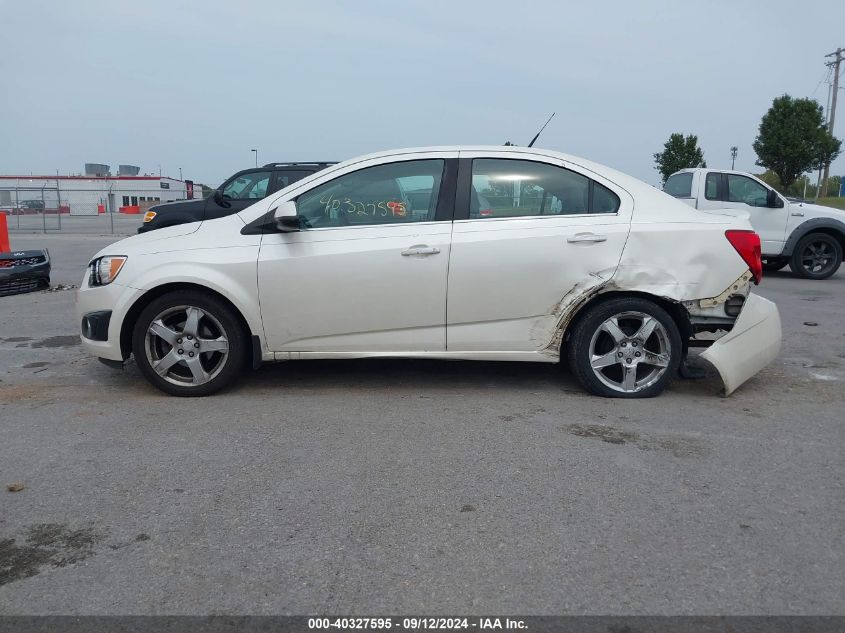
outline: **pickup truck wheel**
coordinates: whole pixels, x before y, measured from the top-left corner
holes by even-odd
[[[794,273],[805,278],[819,280],[828,278],[838,270],[842,262],[843,254],[842,247],[835,237],[825,233],[811,233],[800,240],[794,249],[790,263],[790,267]]]
[[[782,269],[787,265],[788,261],[787,259],[778,257],[770,257],[762,259],[763,270],[767,272],[774,272],[778,271]]]
[[[205,396],[220,390],[235,379],[244,366],[247,349],[247,338],[236,316],[228,305],[213,296],[196,291],[171,292],[155,299],[143,309],[133,329],[132,345],[136,364],[149,382],[162,391],[174,396]]]
[[[652,301],[634,297],[613,299],[590,308],[574,325],[567,344],[567,355],[571,370],[586,389],[596,395],[619,398],[641,398],[659,395],[677,371],[683,354],[682,341],[677,325],[668,313]]]

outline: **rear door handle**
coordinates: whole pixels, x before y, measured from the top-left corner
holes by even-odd
[[[567,238],[567,242],[572,243],[588,243],[603,242],[607,240],[607,236],[591,233],[579,233],[574,235]]]
[[[413,256],[418,255],[423,256],[432,255],[440,253],[440,249],[436,247],[424,246],[414,246],[407,249],[401,252],[401,256]]]

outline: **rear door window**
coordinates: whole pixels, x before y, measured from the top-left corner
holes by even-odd
[[[720,183],[722,174],[714,172],[706,174],[705,187],[705,198],[708,200],[720,200]]]
[[[273,191],[278,191],[312,174],[314,172],[302,170],[281,170],[274,172],[274,178]]]
[[[678,198],[687,198],[691,197],[692,181],[694,176],[692,172],[674,174],[668,178],[664,186],[664,192]]]
[[[562,167],[532,161],[512,159],[474,159],[472,167],[469,218],[474,219],[598,213],[617,213],[620,203],[618,196],[602,185],[580,174]]]

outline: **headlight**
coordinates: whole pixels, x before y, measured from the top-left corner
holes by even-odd
[[[100,286],[109,284],[117,277],[126,261],[127,256],[102,256],[90,262],[89,267],[89,286]]]
[[[146,223],[150,222],[156,217],[157,213],[153,211],[147,211],[144,216],[143,223]]]

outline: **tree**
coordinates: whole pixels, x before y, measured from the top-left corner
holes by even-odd
[[[684,136],[680,133],[673,133],[665,143],[663,151],[654,154],[656,168],[660,173],[664,183],[670,175],[684,168],[699,167],[706,167],[702,151],[697,144],[697,136],[693,135]]]
[[[787,94],[775,99],[771,107],[762,118],[758,134],[752,146],[758,157],[756,164],[766,168],[777,174],[784,189],[788,188],[802,173],[820,168],[837,157],[841,150],[841,141],[833,137],[824,124],[822,107],[814,99],[794,99]]]

